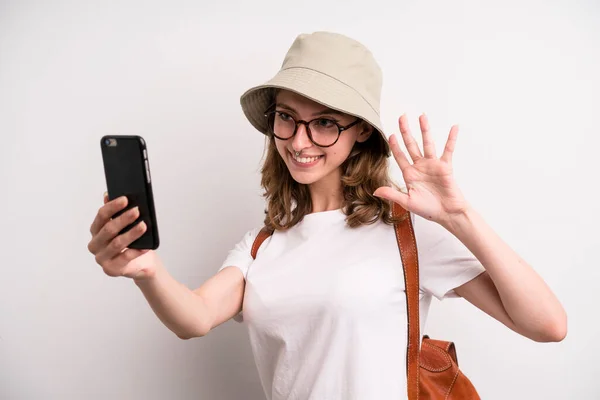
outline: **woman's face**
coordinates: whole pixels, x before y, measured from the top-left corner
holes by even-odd
[[[277,150],[287,166],[294,180],[300,183],[309,185],[317,182],[326,177],[339,172],[340,165],[347,159],[356,141],[363,142],[368,139],[372,131],[367,124],[359,123],[342,132],[337,142],[332,147],[320,147],[312,143],[308,136],[306,125],[298,124],[296,133],[292,138],[285,140],[275,138]],[[283,90],[277,93],[275,110],[283,114],[276,115],[280,122],[292,118],[296,121],[309,121],[319,118],[318,124],[327,125],[329,120],[337,122],[340,126],[347,126],[356,121],[356,117],[341,113],[328,108],[293,92]],[[300,157],[295,157],[295,152],[301,152]]]

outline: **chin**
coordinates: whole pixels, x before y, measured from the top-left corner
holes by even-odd
[[[312,173],[292,172],[292,170],[289,170],[292,177],[296,182],[300,184],[309,185],[314,183],[318,181],[321,177],[316,175],[317,174]]]

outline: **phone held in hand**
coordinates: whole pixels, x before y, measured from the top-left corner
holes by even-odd
[[[123,229],[120,234],[126,232],[143,220],[147,227],[146,232],[139,238],[130,244],[127,248],[144,249],[157,249],[159,245],[158,227],[156,218],[147,148],[144,140],[141,136],[108,135],[101,138],[101,148],[109,201],[125,195],[129,201],[127,207],[113,216],[114,219],[130,208],[139,207],[140,215],[136,221]]]

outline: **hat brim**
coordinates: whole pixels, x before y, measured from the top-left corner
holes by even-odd
[[[380,117],[370,104],[356,91],[342,82],[327,75],[311,69],[296,67],[282,70],[272,79],[264,84],[251,88],[242,95],[240,101],[244,114],[252,125],[263,134],[269,134],[265,113],[272,104],[271,89],[283,89],[292,91],[327,107],[362,119],[370,124],[380,135],[386,145],[386,154],[389,154],[389,144],[381,126]]]

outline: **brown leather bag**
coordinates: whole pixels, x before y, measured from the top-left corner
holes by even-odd
[[[406,290],[408,330],[407,351],[407,391],[409,400],[481,400],[471,381],[459,370],[454,343],[430,339],[427,335],[423,336],[421,347],[419,348],[420,329],[419,318],[419,270],[416,241],[410,214],[399,205],[394,202],[392,210],[395,217],[403,216],[402,220],[394,225],[403,266]],[[255,258],[260,245],[273,233],[265,227],[259,232],[251,250],[252,257]]]

